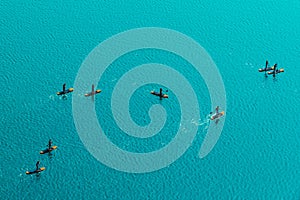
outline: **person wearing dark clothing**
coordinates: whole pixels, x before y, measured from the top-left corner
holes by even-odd
[[[52,144],[52,140],[50,138],[48,144],[48,148],[50,151]]]
[[[275,77],[277,70],[276,72],[277,68],[276,70],[277,66],[277,63],[276,65],[275,63],[274,67],[273,71],[274,69],[273,77]]]
[[[219,106],[217,106],[216,109],[216,114],[220,113],[219,112]]]
[[[39,170],[40,161],[38,160],[36,164],[36,171]]]

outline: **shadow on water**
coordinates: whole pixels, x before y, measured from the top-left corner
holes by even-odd
[[[56,153],[54,152],[50,152],[46,154],[48,154],[49,161],[52,161],[55,156]]]
[[[61,100],[68,100],[68,96],[66,94],[64,95],[59,96],[57,95],[50,95],[49,98],[50,100],[54,101],[58,99]]]
[[[67,96],[65,95],[63,95],[61,99],[63,100],[67,100]]]

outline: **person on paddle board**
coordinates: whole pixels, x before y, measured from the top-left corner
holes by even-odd
[[[266,60],[265,72],[267,70],[268,62],[268,60]]]
[[[38,160],[36,164],[36,171],[39,170],[40,161]]]
[[[266,78],[267,76],[267,72],[268,60],[266,60],[265,73]]]
[[[63,91],[67,90],[66,89],[66,83],[64,83],[63,86]]]
[[[50,138],[48,144],[48,148],[50,151],[52,144],[52,140]]]
[[[219,106],[218,106],[214,109],[216,110],[216,114],[220,113],[219,112]]]
[[[216,113],[214,114],[218,114],[219,112],[219,107],[218,105],[215,109]],[[208,113],[211,115],[214,113],[212,112]]]
[[[275,77],[275,75],[277,71],[276,72],[277,68],[276,70],[277,66],[277,64],[274,65],[274,70],[273,77]]]

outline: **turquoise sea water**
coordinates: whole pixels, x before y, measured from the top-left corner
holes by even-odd
[[[298,66],[300,61],[300,1],[294,0],[276,2],[267,0],[263,1],[137,1],[27,1],[0,1],[0,85],[2,90],[0,108],[1,151],[0,192],[1,199],[102,199],[106,198],[113,199],[300,199],[300,132],[299,125],[300,71]],[[183,156],[169,166],[154,172],[141,174],[127,173],[112,169],[97,161],[85,148],[77,133],[72,114],[72,95],[68,95],[67,100],[63,100],[55,95],[63,83],[67,83],[67,88],[73,86],[78,71],[84,59],[99,43],[120,32],[140,27],[161,27],[175,30],[188,35],[204,47],[217,65],[225,85],[227,102],[226,121],[220,139],[209,155],[202,159],[197,156],[206,131],[204,126],[199,126],[198,133],[193,143]],[[167,127],[159,134],[145,141],[132,138],[120,131],[111,116],[110,105],[110,96],[117,79],[132,67],[145,63],[152,62],[167,64],[185,75],[195,90],[201,106],[201,119],[209,112],[211,107],[207,88],[201,77],[193,71],[185,60],[171,53],[149,49],[129,53],[118,59],[108,68],[98,86],[104,91],[94,99],[98,118],[111,141],[128,151],[139,152],[149,152],[160,148],[172,140],[179,126],[180,112],[176,98],[172,98],[162,102],[168,112]],[[153,98],[145,98],[148,91],[159,86],[155,85],[146,85],[138,90],[130,102],[130,111],[135,122],[142,125],[150,122],[147,113],[150,106],[160,102]],[[274,79],[258,73],[257,69],[264,66],[266,58],[272,64],[276,63],[286,71]],[[37,154],[45,147],[50,137],[59,148],[51,156]],[[24,171],[33,169],[38,158],[46,169],[40,176],[27,176]],[[168,93],[172,97],[172,90]]]

